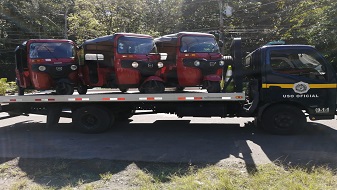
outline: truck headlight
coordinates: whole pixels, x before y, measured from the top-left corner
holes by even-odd
[[[163,62],[158,62],[157,66],[158,64],[158,68],[162,68],[164,66]]]
[[[139,64],[137,63],[139,62],[132,62],[132,67],[137,68]]]
[[[219,63],[220,66],[224,66],[225,62],[224,60],[221,60]]]
[[[71,65],[70,69],[71,67],[71,71],[72,69],[73,71],[77,70],[78,67],[75,65]]]
[[[194,65],[198,67],[199,65],[200,67],[200,61],[196,60],[195,62],[194,60]]]
[[[44,66],[39,66],[38,69],[40,71],[45,71],[46,69],[46,67]]]

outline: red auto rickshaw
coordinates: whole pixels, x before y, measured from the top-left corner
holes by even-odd
[[[206,33],[188,32],[181,32],[173,34],[167,35],[154,39],[159,53],[167,53],[167,57],[164,62],[165,66],[162,70],[162,74],[166,87],[176,87],[179,91],[187,87],[200,86],[210,92],[220,92],[220,83],[222,76],[223,67],[225,63],[214,35]]]
[[[78,83],[78,62],[75,60],[76,46],[73,41],[64,39],[31,39],[18,46],[15,50],[16,70],[17,83],[19,90],[19,95],[24,95],[24,89],[49,90],[53,89],[56,90],[56,94],[68,95],[73,94],[74,88]]]
[[[163,64],[160,60],[160,56],[157,50],[152,37],[148,35],[129,33],[115,33],[117,34],[100,37],[86,41],[81,45],[79,54],[80,56],[80,68],[82,80],[89,88],[94,87],[100,87],[119,88],[121,92],[125,92],[130,88],[138,88],[141,93],[159,93],[164,91],[165,89],[162,78],[160,78],[160,70],[163,66]]]

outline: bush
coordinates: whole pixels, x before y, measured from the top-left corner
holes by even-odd
[[[0,81],[0,95],[4,96],[6,93],[7,87],[8,89],[7,79],[5,78],[1,78]]]

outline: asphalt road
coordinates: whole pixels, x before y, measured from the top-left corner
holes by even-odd
[[[87,159],[96,158],[113,160],[134,161],[159,162],[220,164],[230,162],[239,162],[254,165],[279,161],[295,164],[322,164],[337,165],[337,120],[314,122],[309,122],[306,131],[301,135],[283,136],[271,135],[245,124],[253,119],[243,118],[178,118],[174,115],[164,114],[141,115],[133,116],[128,122],[116,123],[117,127],[101,134],[81,134],[72,126],[70,118],[61,118],[61,122],[48,130],[45,126],[46,116],[34,115],[27,116],[9,117],[4,113],[0,113],[0,157],[5,158],[19,157],[24,158],[56,158]]]

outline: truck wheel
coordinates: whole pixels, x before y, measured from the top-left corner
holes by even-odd
[[[112,125],[114,120],[110,119],[114,116],[111,113],[103,107],[99,106],[89,105],[90,106],[86,106],[76,109],[73,115],[73,122],[74,126],[84,133],[100,133],[105,131],[109,129]]]
[[[216,93],[220,92],[221,88],[220,87],[220,82],[216,81],[205,81],[207,82],[207,86],[206,88],[208,93]]]
[[[56,94],[61,95],[72,95],[74,91],[74,89],[72,85],[68,83],[64,83],[63,81],[63,83],[59,83],[56,88]]]
[[[80,84],[77,88],[77,92],[81,95],[83,95],[87,93],[88,87],[85,85]]]
[[[286,105],[275,105],[265,110],[262,115],[262,127],[267,131],[273,134],[282,135],[286,135],[299,133],[299,132],[303,131],[306,122],[306,118],[302,110],[294,106]]]
[[[153,80],[152,80],[145,82],[140,88],[140,92],[143,93],[151,94],[152,93],[163,93],[165,91],[165,87],[163,83],[159,81]]]

